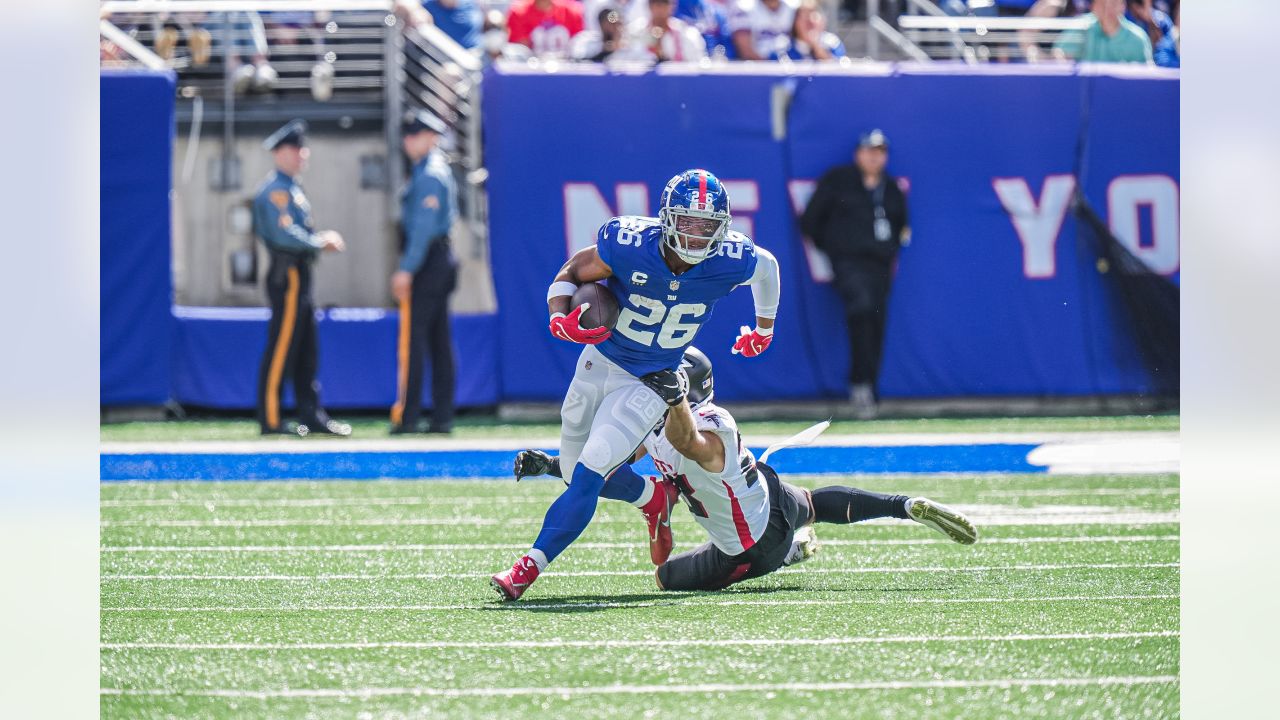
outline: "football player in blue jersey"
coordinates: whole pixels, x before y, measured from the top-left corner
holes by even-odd
[[[683,401],[688,380],[677,370],[686,349],[719,300],[740,285],[751,285],[756,315],[755,329],[743,325],[731,351],[753,358],[771,344],[780,291],[779,267],[772,255],[729,227],[731,220],[729,196],[716,175],[697,168],[673,176],[662,192],[658,217],[625,216],[613,218],[600,228],[595,245],[579,251],[559,270],[547,292],[551,334],[560,339],[585,345],[562,406],[560,461],[571,480],[568,487],[550,507],[531,550],[507,570],[492,577],[492,585],[504,601],[517,600],[539,575],[588,526],[608,477],[608,497],[630,501],[641,509],[650,525],[651,555],[665,559],[671,548],[669,517],[676,496],[665,486],[640,476],[626,463],[669,408]],[[570,299],[581,284],[603,280],[618,300],[621,313],[612,331],[604,327],[582,328],[579,321],[589,302],[569,312]]]

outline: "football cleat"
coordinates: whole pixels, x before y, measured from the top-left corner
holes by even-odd
[[[673,548],[673,538],[670,525],[671,511],[675,504],[678,496],[678,491],[674,484],[663,480],[650,480],[654,485],[654,495],[641,510],[648,526],[651,560],[655,566],[660,566],[669,558]]]
[[[911,519],[946,535],[959,544],[971,545],[977,541],[978,533],[973,524],[961,513],[929,499],[920,497],[910,499],[906,508]]]
[[[811,525],[806,525],[793,533],[793,541],[791,549],[783,564],[788,567],[808,560],[815,556],[820,548],[814,529]]]
[[[491,579],[491,585],[499,595],[501,601],[506,602],[518,600],[529,586],[536,580],[541,572],[533,559],[526,555],[516,562],[511,569],[495,575]]]

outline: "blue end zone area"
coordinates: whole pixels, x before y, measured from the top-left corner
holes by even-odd
[[[100,459],[101,481],[158,480],[244,480],[327,479],[340,480],[478,478],[512,477],[513,450],[443,450],[437,451],[387,452],[192,453],[103,454]],[[1028,463],[1027,455],[1038,446],[1033,444],[976,444],[962,445],[826,447],[789,448],[771,459],[770,464],[781,473],[804,474],[902,473],[1045,473],[1046,468]],[[647,457],[636,468],[639,473],[656,473]]]

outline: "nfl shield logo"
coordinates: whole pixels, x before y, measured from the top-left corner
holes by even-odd
[[[589,360],[585,362],[585,364],[584,369],[588,370],[592,369],[593,363],[592,365],[592,361]]]
[[[670,291],[677,291],[680,285],[680,282],[676,280],[672,280],[669,284]]]

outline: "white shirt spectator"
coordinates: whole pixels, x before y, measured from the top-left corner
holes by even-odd
[[[641,20],[648,21],[650,17],[648,5],[648,0],[584,0],[583,4],[584,18],[584,30],[591,32],[599,32],[599,14],[604,8],[608,7],[618,10],[624,27],[628,27],[633,23]]]
[[[649,19],[639,20],[632,23],[627,27],[625,59],[637,59],[660,60],[675,62],[695,62],[701,60],[707,56],[705,40],[695,27],[675,17],[667,19],[667,31],[662,33],[655,43],[654,34]]]
[[[761,58],[766,59],[786,54],[791,42],[790,36],[799,0],[780,0],[775,9],[770,9],[763,0],[737,0],[731,8],[727,24],[727,29],[731,36],[742,30],[750,32],[751,44],[755,51]]]

